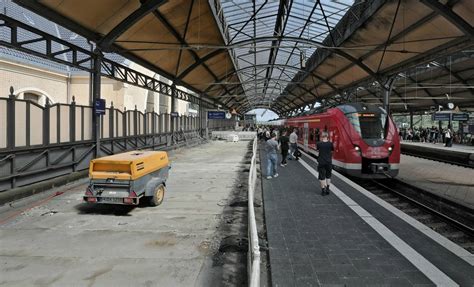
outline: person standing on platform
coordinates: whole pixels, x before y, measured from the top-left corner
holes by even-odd
[[[289,138],[290,150],[289,155],[289,159],[293,159],[295,158],[294,153],[297,149],[297,143],[298,137],[296,131],[296,129],[293,129],[293,131],[290,135]]]
[[[280,148],[282,157],[282,160],[280,166],[282,166],[283,167],[287,165],[287,159],[289,147],[289,138],[288,138],[286,130],[284,130],[281,135],[279,139]]]
[[[264,138],[265,142],[269,140],[271,138],[271,134],[270,131],[266,130],[264,134]]]
[[[449,124],[445,132],[445,146],[448,147],[452,147],[452,142],[453,138],[451,130],[451,126]]]
[[[318,151],[318,169],[320,185],[322,190],[320,194],[324,196],[329,195],[330,191],[329,186],[330,186],[330,182],[332,171],[332,153],[334,149],[333,144],[329,139],[328,133],[325,130],[322,134],[322,141],[318,142],[316,146],[316,150]]]
[[[272,132],[271,137],[271,138],[266,141],[265,146],[267,157],[267,179],[271,179],[273,176],[274,178],[278,177],[277,169],[278,153],[278,143],[276,140],[276,134]]]

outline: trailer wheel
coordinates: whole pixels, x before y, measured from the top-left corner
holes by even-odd
[[[165,187],[162,183],[155,188],[153,195],[150,199],[150,205],[152,206],[156,206],[160,205],[163,201],[165,193]]]

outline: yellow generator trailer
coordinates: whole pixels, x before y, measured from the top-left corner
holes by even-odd
[[[138,205],[141,199],[148,199],[151,206],[156,206],[161,204],[164,197],[166,183],[170,166],[167,153],[162,151],[133,151],[91,160],[89,170],[90,183],[84,196],[84,200],[89,203],[115,204],[126,205]]]

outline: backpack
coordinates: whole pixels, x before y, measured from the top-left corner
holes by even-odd
[[[297,157],[301,157],[302,155],[302,154],[297,148],[294,153],[294,156]]]

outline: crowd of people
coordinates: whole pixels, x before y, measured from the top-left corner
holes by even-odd
[[[438,127],[432,126],[431,128],[427,127],[428,128],[404,128],[399,130],[399,135],[402,140],[417,142],[424,142],[436,144],[437,143],[442,143],[447,147],[451,147],[453,143],[462,143],[462,134],[460,131],[454,132],[450,126],[440,129]]]
[[[301,156],[301,153],[298,148],[298,138],[297,129],[288,130],[284,129],[278,130],[272,127],[263,126],[257,128],[258,139],[264,143],[267,161],[266,176],[267,180],[278,177],[278,155],[280,152],[281,156],[280,167],[286,167],[288,163],[288,160],[293,160],[298,161]],[[333,144],[329,141],[329,137],[327,131],[322,133],[321,141],[317,143],[316,148],[318,155],[318,178],[320,182],[321,190],[321,195],[325,196],[330,194],[330,188],[329,190],[332,167],[332,158]]]

